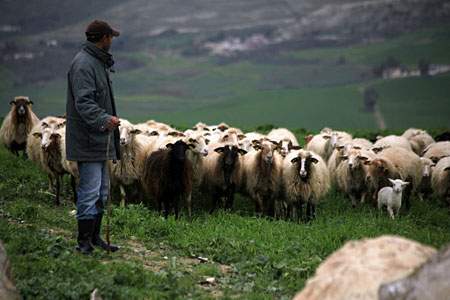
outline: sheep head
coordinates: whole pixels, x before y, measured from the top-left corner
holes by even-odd
[[[312,152],[306,151],[300,151],[297,157],[291,159],[291,163],[295,165],[297,169],[299,175],[302,180],[303,181],[307,181],[309,178],[311,170],[312,164],[316,164],[320,161],[310,153]]]

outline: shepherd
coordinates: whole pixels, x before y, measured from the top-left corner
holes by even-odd
[[[103,21],[95,20],[88,25],[85,33],[87,41],[73,59],[68,74],[67,100],[66,107],[66,153],[68,161],[77,161],[80,179],[77,189],[78,194],[77,207],[78,236],[76,249],[83,254],[91,254],[95,246],[107,251],[113,252],[119,250],[117,246],[105,242],[100,235],[102,219],[109,191],[109,176],[107,160],[120,160],[119,133],[118,127],[120,122],[117,116],[111,81],[109,73],[113,71],[114,60],[109,52],[113,38],[119,36],[119,32]]]

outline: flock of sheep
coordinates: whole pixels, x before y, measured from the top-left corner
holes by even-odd
[[[284,128],[274,129],[266,135],[255,132],[245,133],[224,123],[212,126],[201,123],[196,124],[193,128],[182,132],[166,124],[151,120],[137,125],[121,118],[120,133],[121,160],[110,163],[111,182],[113,187],[119,189],[123,201],[131,200],[133,191],[142,190],[137,196],[154,200],[158,208],[167,217],[172,210],[178,218],[180,203],[185,203],[190,218],[192,209],[192,192],[196,191],[211,199],[213,210],[220,206],[231,210],[236,192],[249,197],[254,203],[256,213],[278,218],[298,219],[314,219],[317,202],[322,201],[333,185],[348,196],[354,206],[369,200],[375,206],[386,206],[391,217],[395,216],[403,202],[408,210],[411,196],[427,197],[433,192],[439,197],[448,201],[450,197],[450,141],[436,142],[426,131],[412,128],[407,130],[400,136],[380,137],[375,143],[359,138],[354,138],[348,133],[325,128],[319,134],[305,138],[306,144],[302,149],[293,133]],[[49,117],[39,120],[32,110],[32,103],[27,97],[21,96],[10,102],[11,110],[5,118],[0,131],[0,139],[12,152],[25,151],[29,158],[48,174],[51,189],[56,188],[56,203],[60,199],[61,177],[69,173],[76,200],[76,186],[78,178],[77,164],[65,159],[65,118]]]

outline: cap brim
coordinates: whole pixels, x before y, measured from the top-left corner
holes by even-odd
[[[114,29],[112,29],[112,36],[116,37],[120,36],[120,32]]]

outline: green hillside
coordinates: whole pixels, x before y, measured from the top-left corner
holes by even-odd
[[[363,100],[362,91],[365,86],[373,86],[380,95],[379,104],[388,127],[448,127],[450,111],[450,75],[446,74],[434,77],[411,78],[396,80],[380,80],[374,77],[372,69],[390,57],[407,66],[414,67],[421,58],[436,64],[450,64],[449,39],[450,29],[446,27],[437,27],[370,44],[360,44],[349,47],[332,47],[300,50],[258,51],[251,55],[232,58],[220,58],[208,56],[186,56],[164,53],[152,55],[145,51],[127,52],[119,51],[115,52],[120,67],[120,60],[132,60],[139,63],[140,67],[119,71],[112,76],[120,116],[135,121],[139,121],[154,118],[174,124],[189,126],[200,120],[210,123],[225,121],[239,126],[252,127],[262,124],[271,124],[296,128],[318,129],[324,126],[347,128],[376,128],[373,115],[362,112]],[[1,81],[0,98],[7,99],[20,94],[27,95],[34,99],[36,112],[41,116],[52,114],[63,114],[65,110],[65,78],[19,86],[13,84],[14,72],[3,67],[0,71]],[[6,114],[8,107],[4,105],[0,108],[0,115]]]

